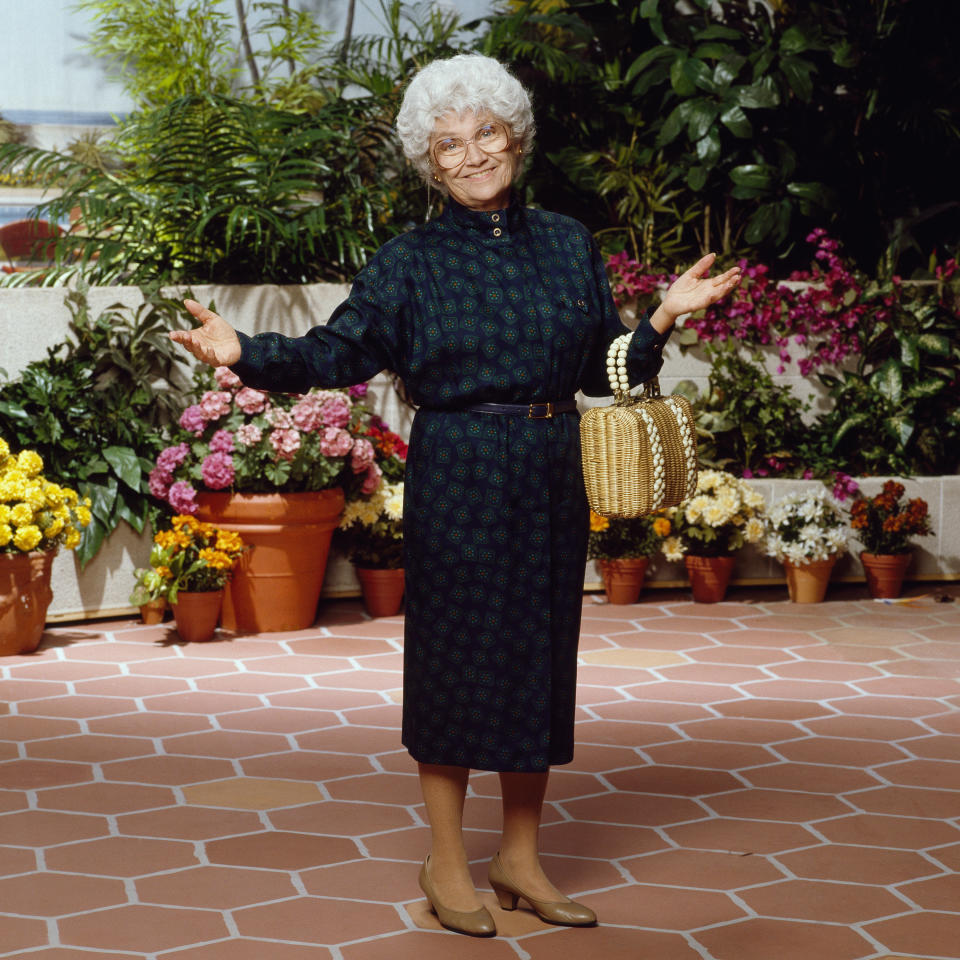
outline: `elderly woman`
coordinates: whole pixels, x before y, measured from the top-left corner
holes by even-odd
[[[396,123],[404,153],[446,200],[440,217],[386,243],[356,278],[350,294],[325,324],[296,339],[269,332],[248,338],[193,300],[186,305],[202,326],[170,335],[206,363],[229,365],[249,387],[291,392],[351,385],[387,369],[398,373],[419,408],[412,426],[406,474],[404,519],[407,584],[402,741],[416,762],[431,832],[431,849],[420,871],[420,885],[443,926],[478,937],[495,934],[495,923],[473,889],[462,837],[462,813],[470,768],[500,772],[504,828],[489,870],[489,880],[503,909],[514,909],[522,897],[544,921],[592,926],[594,911],[561,895],[540,869],[537,834],[550,766],[573,759],[576,665],[589,516],[581,469],[576,391],[607,395],[607,347],[625,331],[614,306],[600,255],[586,227],[568,217],[522,206],[511,191],[533,143],[534,126],[527,91],[500,63],[485,56],[461,55],[426,65],[409,84]],[[634,384],[658,373],[664,343],[677,316],[721,299],[740,280],[736,268],[709,279],[710,254],[675,281],[655,313],[641,321],[630,342],[627,366]]]

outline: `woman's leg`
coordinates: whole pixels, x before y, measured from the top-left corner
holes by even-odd
[[[501,863],[517,884],[536,898],[549,901],[567,900],[546,877],[540,865],[538,834],[549,772],[537,773],[500,772],[503,810],[503,830],[500,851]]]
[[[462,834],[463,809],[469,769],[464,767],[419,763],[420,785],[431,830],[431,847],[429,865],[429,875],[437,896],[446,908],[456,911],[474,911],[482,906],[471,879]]]

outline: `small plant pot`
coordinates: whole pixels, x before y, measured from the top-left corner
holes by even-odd
[[[687,554],[684,559],[693,594],[693,599],[700,603],[714,603],[724,600],[735,563],[735,556],[725,556],[705,557]]]
[[[637,602],[642,588],[648,564],[648,557],[638,558],[604,559],[596,560],[602,576],[608,602],[612,604],[632,604]]]
[[[395,615],[399,612],[403,600],[405,585],[403,569],[373,569],[354,567],[362,587],[364,607],[371,617],[382,617]]]
[[[162,597],[155,600],[150,601],[140,606],[140,615],[142,623],[146,625],[156,625],[163,621],[167,607],[167,603],[165,598]]]
[[[865,572],[867,586],[871,596],[875,598],[895,598],[900,595],[906,571],[912,559],[912,553],[894,554],[873,554],[862,551],[860,558]]]
[[[224,594],[224,590],[196,592],[180,591],[177,595],[177,602],[172,604],[172,608],[177,632],[184,642],[203,642],[213,639],[220,615]]]
[[[788,560],[783,561],[789,594],[792,602],[799,603],[818,603],[824,600],[833,568],[836,562],[835,556],[822,561],[812,561],[802,564],[795,564]]]

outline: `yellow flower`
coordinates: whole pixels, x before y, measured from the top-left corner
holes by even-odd
[[[2,438],[0,438],[0,465],[10,453],[10,448],[6,441]]]
[[[82,528],[88,526],[92,518],[92,513],[88,506],[78,505],[75,510],[77,521]]]
[[[31,551],[37,546],[42,538],[41,530],[35,525],[27,525],[18,528],[14,535],[13,540],[15,546],[22,551]]]
[[[175,541],[175,537],[173,531],[169,530],[161,530],[156,533],[154,537],[154,543],[160,546],[161,548],[166,549],[173,545]]]
[[[63,545],[68,549],[75,549],[79,544],[82,538],[81,534],[75,527],[69,527],[63,541]]]
[[[231,553],[240,553],[243,549],[243,541],[239,534],[233,531],[217,530],[215,549]]]
[[[13,537],[13,532],[10,526],[6,523],[0,522],[0,547],[3,547],[10,543]]]
[[[47,503],[54,506],[62,504],[65,499],[64,491],[58,484],[47,482],[44,486],[44,493]]]
[[[162,565],[155,568],[158,575],[163,579],[172,579],[172,572],[169,567]]]
[[[10,519],[15,526],[20,527],[26,526],[32,524],[34,519],[34,509],[29,503],[21,502],[15,505],[10,511]]]
[[[33,477],[39,475],[43,469],[43,460],[35,451],[27,450],[22,450],[17,457],[17,466],[24,472],[27,477]]]
[[[62,518],[56,516],[52,516],[51,520],[43,530],[44,536],[48,539],[54,539],[64,530],[64,522]]]
[[[10,507],[6,504],[0,503],[0,524],[5,524],[9,522],[10,516]]]
[[[27,483],[25,486],[23,499],[37,509],[41,509],[47,506],[47,499],[42,483],[35,482],[33,483]]]
[[[658,517],[654,519],[652,526],[655,534],[660,537],[665,537],[669,535],[672,529],[670,521],[664,517]]]
[[[77,492],[70,488],[62,488],[65,503],[69,506],[74,506],[78,503],[79,499]]]
[[[590,530],[593,532],[601,532],[607,530],[610,524],[609,519],[598,514],[591,510],[590,513]]]

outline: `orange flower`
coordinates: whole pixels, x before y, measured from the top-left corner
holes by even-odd
[[[657,517],[653,522],[653,529],[657,536],[666,537],[670,534],[672,528],[669,520],[665,517]]]
[[[593,532],[601,532],[607,530],[610,524],[609,519],[598,514],[591,510],[590,513],[590,530]]]

